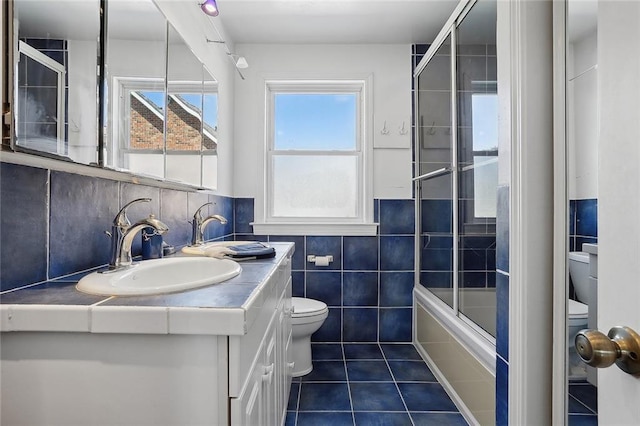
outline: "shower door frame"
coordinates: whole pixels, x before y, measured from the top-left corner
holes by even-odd
[[[561,335],[565,321],[564,309],[554,312],[553,306],[554,280],[554,192],[553,181],[554,159],[554,104],[553,100],[554,90],[553,59],[558,40],[553,37],[553,8],[558,6],[554,2],[546,1],[511,0],[497,2],[497,17],[498,85],[504,89],[499,96],[500,108],[499,140],[511,150],[506,155],[509,160],[509,216],[508,361],[502,362],[501,379],[496,382],[497,395],[496,404],[498,419],[507,424],[551,424],[553,419],[561,418],[556,408],[566,396],[558,390],[559,385],[550,366],[557,372],[562,370],[560,352],[553,344],[553,334]],[[441,37],[442,31],[449,30],[467,3],[462,0],[433,44],[440,44],[445,37]],[[420,286],[416,285],[414,300],[418,300]]]
[[[459,173],[467,169],[458,165],[458,92],[457,69],[457,29],[479,0],[467,0],[460,3],[414,70],[414,101],[416,118],[419,114],[419,92],[418,87],[420,75],[435,56],[446,40],[450,37],[450,48],[451,132],[451,155],[449,167],[420,175],[420,128],[417,123],[414,129],[415,150],[414,191],[416,197],[415,210],[416,237],[415,242],[416,263],[415,268],[415,287],[427,289],[424,296],[437,311],[446,315],[448,309],[461,323],[464,335],[459,336],[465,341],[473,341],[473,347],[469,348],[482,362],[487,368],[495,374],[495,350],[496,338],[460,311],[459,294],[459,238],[460,234],[459,223]],[[422,234],[421,211],[421,183],[450,173],[452,177],[452,255],[452,287],[453,291],[452,306],[443,301],[420,282]]]

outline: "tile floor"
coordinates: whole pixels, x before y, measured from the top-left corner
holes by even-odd
[[[457,408],[411,344],[387,344],[340,343],[334,344],[312,344],[314,370],[308,375],[294,379],[291,389],[286,420],[286,426],[328,425],[332,426],[353,425],[379,426],[422,425],[468,425]]]
[[[568,422],[569,426],[589,426],[598,424],[597,415],[597,388],[589,383],[585,380],[579,381],[571,381],[569,384],[569,398],[568,409],[569,413]]]

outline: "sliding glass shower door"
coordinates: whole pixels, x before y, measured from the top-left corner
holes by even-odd
[[[495,289],[496,197],[498,177],[496,57],[495,43],[495,1],[482,0],[476,3],[453,24],[449,33],[441,43],[433,45],[416,69],[416,195],[418,199],[417,258],[419,283],[463,318],[490,335],[495,337]]]

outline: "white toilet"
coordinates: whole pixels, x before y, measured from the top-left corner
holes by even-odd
[[[321,327],[328,315],[328,308],[326,304],[320,301],[306,298],[292,297],[292,352],[294,364],[292,376],[297,377],[305,375],[311,372],[313,368],[312,362],[311,345],[310,339],[312,334]]]
[[[568,322],[567,344],[569,355],[569,379],[582,379],[587,375],[585,364],[581,362],[580,358],[575,349],[575,337],[578,332],[583,329],[588,328],[588,305],[584,302],[588,302],[589,272],[589,254],[582,252],[569,252],[569,271],[571,279],[573,283],[576,296],[580,301],[568,299]]]
[[[570,299],[568,305],[568,324],[569,328],[568,339],[568,347],[573,347],[575,336],[579,330],[587,328],[588,318],[588,307],[587,303],[588,299],[589,279],[589,257],[588,253],[582,252],[569,252],[569,271],[570,275],[578,301]]]

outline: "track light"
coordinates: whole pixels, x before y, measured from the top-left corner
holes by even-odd
[[[219,15],[219,12],[217,4],[215,0],[205,0],[200,6],[203,12],[208,15],[214,17]]]
[[[228,54],[233,60],[236,67],[240,69],[245,69],[249,66],[247,61],[245,57],[237,55],[238,54],[228,53]]]

